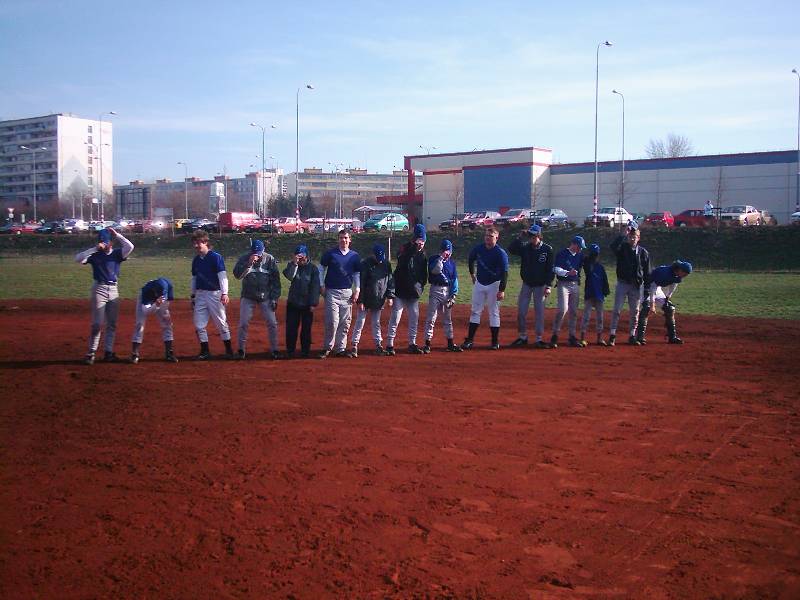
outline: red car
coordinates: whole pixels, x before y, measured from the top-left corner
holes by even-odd
[[[12,222],[0,227],[0,233],[7,234],[14,234],[33,233],[40,227],[40,223],[16,223]]]
[[[677,227],[705,227],[714,220],[710,217],[705,217],[703,209],[687,209],[674,217],[674,225]]]
[[[663,211],[659,212],[650,213],[645,219],[643,223],[644,226],[657,227],[675,227],[675,220],[670,211]]]

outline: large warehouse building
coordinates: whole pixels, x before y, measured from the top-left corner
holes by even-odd
[[[708,199],[716,206],[750,204],[775,216],[780,224],[788,223],[797,199],[798,154],[794,150],[766,152],[626,161],[623,187],[621,161],[601,162],[598,166],[598,206],[616,206],[620,201],[629,212],[643,213],[669,211],[675,214],[691,208],[702,208]],[[552,150],[532,147],[455,153],[406,156],[404,166],[410,172],[423,172],[423,195],[420,220],[433,227],[455,213],[512,208],[561,208],[574,220],[580,222],[593,211],[594,163],[552,164]],[[409,195],[414,181],[409,177]]]

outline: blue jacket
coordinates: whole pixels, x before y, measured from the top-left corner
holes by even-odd
[[[148,281],[141,289],[141,303],[144,305],[152,305],[158,298],[163,297],[169,301],[174,300],[174,296],[173,285],[169,279],[163,278]]]
[[[649,275],[645,283],[648,285],[652,282],[661,287],[665,287],[674,284],[679,284],[683,279],[674,273],[671,265],[662,265],[653,270]]]
[[[428,264],[428,269],[429,275],[428,280],[431,285],[443,286],[447,286],[449,290],[448,295],[453,297],[457,295],[459,290],[459,285],[457,271],[455,263],[451,258],[443,261],[439,254],[429,257]]]
[[[479,244],[472,249],[468,258],[468,264],[470,273],[476,273],[475,267],[477,262],[477,281],[483,285],[487,286],[497,281],[500,281],[499,291],[504,291],[506,286],[509,263],[506,251],[498,245],[488,249],[485,244]]]
[[[610,293],[609,284],[606,271],[603,266],[598,260],[584,260],[584,272],[586,277],[585,284],[585,291],[584,296],[585,300],[598,300],[602,302]]]
[[[554,263],[554,268],[558,267],[568,271],[574,269],[578,272],[573,276],[557,276],[558,281],[575,281],[580,282],[580,273],[583,263],[584,257],[583,253],[579,251],[574,255],[570,252],[569,248],[563,248],[556,256]]]

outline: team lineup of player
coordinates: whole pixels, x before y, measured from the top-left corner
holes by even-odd
[[[659,307],[663,313],[668,344],[682,344],[676,332],[675,309],[671,299],[679,283],[693,271],[691,263],[681,260],[651,270],[649,252],[639,244],[640,232],[634,221],[610,246],[616,258],[617,280],[608,340],[604,338],[604,300],[610,293],[607,275],[599,260],[600,246],[593,244],[587,249],[583,237],[575,236],[558,254],[544,241],[541,228],[534,224],[511,242],[507,251],[498,244],[499,233],[493,226],[486,229],[483,242],[470,250],[467,263],[473,286],[468,332],[462,344],[455,344],[452,311],[460,289],[451,240],[443,239],[437,253],[429,257],[424,252],[427,236],[424,226],[416,224],[411,240],[402,246],[393,270],[382,245],[374,244],[372,255],[364,259],[352,248],[349,231],[338,232],[338,244],[324,253],[318,266],[309,259],[307,246],[300,244],[283,271],[261,240],[253,240],[249,251],[238,258],[232,273],[242,282],[237,347],[235,352],[225,310],[229,302],[227,273],[223,257],[213,249],[207,231],[196,231],[191,238],[196,253],[191,266],[191,297],[194,326],[200,346],[197,360],[211,359],[207,326],[211,320],[224,344],[226,358],[246,359],[249,324],[257,308],[266,323],[271,358],[295,358],[299,332],[301,358],[311,358],[311,333],[316,307],[324,299],[325,339],[319,358],[357,357],[362,332],[369,319],[375,351],[378,356],[394,356],[397,330],[405,311],[408,322],[408,353],[430,354],[438,315],[442,317],[448,352],[471,350],[485,308],[488,314],[492,350],[499,350],[500,310],[508,279],[509,253],[519,257],[522,283],[518,298],[518,336],[510,347],[526,347],[529,343],[527,324],[531,300],[534,306],[535,348],[557,349],[563,318],[568,317],[568,346],[584,348],[593,311],[596,319],[596,345],[615,346],[621,311],[627,300],[630,316],[627,344],[645,346],[648,319]],[[76,262],[91,265],[94,282],[91,291],[91,330],[85,364],[95,363],[101,335],[105,329],[103,361],[117,362],[114,345],[119,309],[118,281],[120,266],[134,249],[133,243],[110,227],[99,232],[97,245],[75,255]],[[168,306],[174,299],[173,283],[162,277],[147,282],[138,293],[130,362],[138,364],[146,319],[154,313],[161,327],[165,361],[178,362],[173,349],[173,325]],[[278,349],[278,301],[281,295],[281,273],[289,282],[285,323],[285,356]],[[544,340],[544,308],[555,281],[557,306],[549,343]],[[429,286],[423,345],[417,345],[420,303],[425,286]],[[584,275],[584,311],[578,335],[578,312],[582,271]],[[391,309],[385,343],[382,334],[381,315],[385,306]],[[349,331],[355,309],[355,326]]]

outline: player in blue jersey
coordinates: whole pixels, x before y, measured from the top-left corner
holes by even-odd
[[[211,358],[206,327],[210,318],[216,327],[225,346],[226,357],[230,359],[234,358],[229,327],[227,322],[226,307],[229,303],[228,290],[228,280],[223,257],[211,249],[208,233],[204,230],[196,230],[192,236],[192,242],[197,254],[192,262],[191,295],[193,307],[193,321],[200,344],[200,350],[197,360],[207,360]]]
[[[146,321],[149,315],[155,314],[162,330],[162,338],[165,349],[165,360],[174,363],[178,362],[173,349],[173,325],[169,309],[170,302],[174,300],[174,293],[173,286],[170,280],[165,278],[159,278],[147,282],[141,289],[137,296],[136,303],[136,321],[132,341],[131,364],[138,364],[140,357],[140,347],[143,340],[143,335]]]
[[[324,346],[319,358],[324,359],[334,352],[336,357],[347,357],[346,344],[352,317],[352,305],[359,302],[360,290],[360,258],[358,253],[350,249],[351,238],[348,230],[341,230],[338,234],[338,246],[324,253],[320,262],[320,279],[324,282],[321,291],[325,299],[325,339]]]
[[[592,311],[595,310],[597,330],[597,346],[608,346],[603,338],[604,320],[604,300],[610,293],[609,283],[605,269],[599,260],[600,248],[599,244],[591,244],[588,255],[585,259],[583,266],[585,276],[584,301],[584,312],[581,327],[580,344],[583,348],[589,345],[586,338]]]
[[[119,307],[119,294],[117,284],[121,263],[126,260],[135,247],[131,242],[112,228],[107,228],[98,232],[98,241],[95,246],[77,254],[75,258],[76,262],[91,265],[94,282],[90,293],[91,311],[91,328],[88,351],[84,359],[84,364],[91,365],[95,362],[95,357],[99,344],[101,332],[105,323],[105,351],[103,361],[115,362],[119,360],[113,350]],[[120,242],[120,248],[113,249],[113,239]]]
[[[665,325],[668,343],[673,344],[682,344],[683,340],[677,336],[675,318],[675,305],[670,301],[681,281],[692,272],[692,264],[686,261],[678,260],[669,265],[663,265],[656,268],[646,277],[644,289],[646,294],[641,307],[636,333],[636,338],[639,344],[644,346],[647,342],[645,337],[649,315],[655,312],[656,306],[662,309],[665,319]]]
[[[468,257],[468,267],[473,284],[472,307],[467,335],[460,348],[466,350],[472,349],[474,344],[474,336],[479,326],[481,317],[484,307],[488,309],[492,343],[490,349],[499,350],[500,309],[499,302],[504,299],[507,280],[509,263],[506,251],[496,243],[500,233],[493,227],[488,227],[485,232],[484,243],[476,246],[472,249]]]
[[[255,309],[259,309],[266,323],[272,360],[280,358],[278,347],[278,329],[276,312],[281,292],[280,272],[277,261],[274,256],[266,252],[264,243],[257,239],[252,241],[250,251],[242,255],[235,265],[233,272],[235,277],[242,281],[238,335],[238,358],[243,361],[246,356],[246,346],[249,324]]]
[[[576,347],[582,347],[576,335],[578,308],[580,297],[580,271],[583,265],[584,258],[582,250],[586,248],[584,239],[580,236],[575,236],[571,241],[569,246],[560,251],[555,257],[553,269],[557,279],[557,310],[553,326],[553,330],[550,342],[550,348],[558,348],[558,335],[564,316],[569,313],[568,329],[569,333],[569,346]]]
[[[443,314],[445,335],[447,339],[447,351],[462,352],[462,348],[454,343],[454,331],[452,319],[452,311],[459,289],[458,275],[455,262],[452,258],[453,246],[451,240],[443,239],[440,246],[440,253],[431,257],[428,262],[429,281],[430,287],[426,321],[424,329],[425,343],[422,349],[424,354],[429,354],[431,350],[431,343],[433,338],[435,323],[439,312]]]

